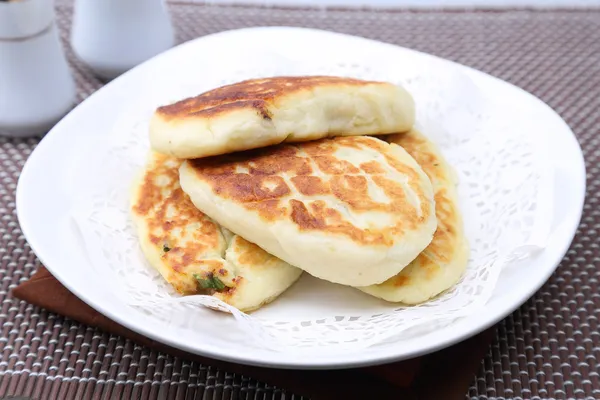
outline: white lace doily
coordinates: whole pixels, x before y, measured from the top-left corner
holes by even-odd
[[[536,132],[527,129],[529,114],[515,107],[506,99],[485,95],[467,75],[432,61],[399,63],[364,55],[331,55],[328,60],[300,61],[271,53],[224,56],[199,70],[197,64],[164,74],[169,78],[148,77],[148,91],[137,96],[129,109],[124,110],[113,130],[84,155],[86,168],[79,177],[82,195],[73,213],[92,263],[111,283],[114,294],[150,317],[159,319],[168,325],[198,329],[192,322],[202,304],[222,307],[229,310],[237,322],[230,329],[238,329],[250,346],[257,346],[275,351],[330,352],[365,347],[424,333],[478,310],[491,297],[499,272],[515,258],[523,258],[544,247],[550,228],[549,214],[552,172]],[[129,214],[129,191],[133,175],[144,163],[149,146],[147,135],[148,119],[155,107],[224,84],[255,77],[293,74],[330,74],[391,81],[405,86],[416,100],[418,128],[436,142],[458,174],[460,205],[471,250],[468,268],[459,284],[437,298],[418,306],[406,307],[381,301],[354,289],[320,281],[306,274],[289,290],[268,306],[250,315],[244,314],[209,296],[180,297],[145,260],[140,250]]]

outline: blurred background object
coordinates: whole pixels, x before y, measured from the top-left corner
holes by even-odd
[[[600,0],[187,0],[191,2],[213,4],[231,4],[235,3],[253,5],[307,6],[316,7],[324,7],[328,6],[339,7],[367,7],[398,8],[515,8],[548,8],[559,7],[576,8],[583,7],[600,6]]]
[[[68,65],[55,23],[54,0],[22,0],[20,1],[0,1],[0,134],[10,136],[31,136],[44,133],[70,110],[75,101],[75,84]]]
[[[71,44],[76,56],[90,68],[100,77],[109,80],[114,78],[142,62],[174,46],[174,32],[165,2],[161,0],[75,0],[74,7],[71,37]]]

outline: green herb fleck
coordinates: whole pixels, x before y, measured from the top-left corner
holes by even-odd
[[[198,282],[203,289],[212,289],[216,291],[221,291],[227,287],[219,278],[215,276],[210,272],[206,277],[202,277],[201,275],[197,274],[193,274],[193,276]]]
[[[165,244],[163,246],[163,252],[165,252],[165,253],[170,251],[171,249],[170,247]]]
[[[438,165],[439,167],[439,163],[434,163],[433,165],[437,167]]]

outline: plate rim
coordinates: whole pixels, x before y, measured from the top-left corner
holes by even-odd
[[[15,204],[17,217],[23,236],[40,262],[69,290],[85,303],[110,318],[133,331],[178,349],[203,356],[221,360],[249,365],[290,369],[338,369],[381,364],[407,359],[434,352],[470,338],[494,325],[519,308],[545,284],[561,262],[571,245],[583,215],[587,186],[584,156],[580,145],[573,131],[558,113],[536,96],[515,85],[468,66],[430,54],[385,42],[347,34],[318,29],[282,26],[233,29],[203,36],[183,43],[168,50],[135,67],[97,90],[75,107],[44,136],[25,162],[18,179]],[[206,39],[234,35],[256,30],[267,30],[275,34],[278,30],[295,31],[299,34],[306,32],[336,36],[394,48],[398,48],[448,62],[507,85],[534,99],[558,117],[570,134],[569,139],[575,144],[579,176],[573,178],[579,181],[580,190],[576,199],[571,201],[577,204],[577,209],[569,211],[568,226],[560,228],[568,230],[568,238],[561,242],[561,246],[551,264],[545,271],[513,305],[474,325],[457,335],[451,335],[426,348],[409,351],[405,351],[401,354],[374,355],[370,357],[355,356],[352,360],[329,361],[320,358],[317,362],[292,358],[289,354],[284,361],[281,357],[272,359],[258,359],[224,351],[207,351],[177,343],[129,322],[126,317],[121,317],[81,295],[81,291],[72,285],[59,273],[55,273],[53,267],[44,261],[46,255],[41,244],[36,239],[32,222],[28,220],[26,200],[23,196],[24,188],[38,157],[46,151],[50,151],[52,138],[55,132],[60,132],[64,120],[87,104],[99,93],[105,92],[115,82],[125,81],[133,74],[158,58],[166,57],[170,52]],[[452,326],[464,324],[465,320],[471,320],[477,313],[463,318]],[[551,232],[557,231],[558,227],[554,227]],[[389,351],[393,348],[386,346]],[[281,355],[275,352],[271,354]]]

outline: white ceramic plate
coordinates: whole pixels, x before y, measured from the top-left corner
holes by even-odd
[[[95,281],[93,270],[69,215],[78,191],[73,183],[74,172],[83,167],[77,154],[94,140],[112,129],[119,112],[144,91],[148,76],[161,73],[174,63],[183,62],[189,54],[211,45],[224,52],[233,51],[247,41],[266,43],[274,47],[301,43],[308,47],[315,46],[323,50],[335,43],[358,44],[391,51],[400,49],[391,45],[334,33],[306,29],[273,27],[237,30],[204,37],[177,47],[135,68],[94,93],[67,116],[46,136],[32,154],[22,171],[17,190],[17,212],[24,235],[40,260],[67,288],[92,307],[121,324],[139,333],[183,350],[215,358],[248,364],[294,368],[340,368],[389,362],[409,358],[440,349],[467,338],[494,324],[525,302],[550,276],[568,249],[580,220],[585,192],[585,170],[582,154],[573,133],[560,117],[540,100],[516,87],[485,74],[447,61],[438,60],[459,69],[472,80],[489,92],[509,97],[536,111],[543,119],[544,125],[554,127],[546,136],[554,170],[554,215],[547,217],[553,221],[546,248],[521,266],[514,264],[502,272],[491,299],[484,309],[428,334],[374,346],[354,352],[340,352],[301,358],[291,357],[285,353],[244,347],[233,341],[228,342],[201,331],[191,337],[124,304],[106,288],[109,282]],[[412,57],[434,57],[403,48],[406,55]],[[206,60],[210,63],[210,54],[206,54]]]

